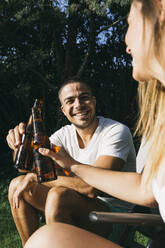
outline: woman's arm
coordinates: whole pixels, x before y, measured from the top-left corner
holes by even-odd
[[[74,173],[90,185],[106,193],[123,200],[137,204],[147,206],[153,207],[157,205],[156,204],[152,191],[152,189],[146,191],[141,187],[141,183],[142,175],[137,173],[112,171],[104,169],[96,168],[87,165],[81,164],[76,164],[71,166],[71,171]]]
[[[153,207],[157,205],[152,192],[152,188],[145,190],[141,183],[142,175],[137,173],[127,172],[120,172],[102,168],[98,168],[99,166],[96,167],[80,163],[69,156],[63,148],[57,153],[55,153],[48,149],[39,149],[42,155],[49,156],[54,160],[62,167],[67,170],[70,170],[76,175],[88,184],[97,189],[118,198],[127,201],[140,205],[148,206]]]

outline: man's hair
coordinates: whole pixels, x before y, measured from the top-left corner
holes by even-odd
[[[66,85],[74,83],[78,83],[77,82],[85,85],[90,92],[92,96],[93,94],[93,92],[89,84],[85,82],[81,79],[80,78],[75,76],[75,77],[70,78],[64,81],[60,86],[59,90],[58,91],[58,96],[60,100],[60,95],[62,90]]]

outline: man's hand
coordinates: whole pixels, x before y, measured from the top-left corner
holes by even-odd
[[[37,182],[37,177],[35,173],[28,173],[23,179],[17,186],[17,187],[13,195],[13,208],[19,208],[19,200],[21,199],[22,195],[25,192],[23,191],[28,191],[30,195],[32,195],[31,188],[34,184],[35,183]]]
[[[12,150],[17,151],[21,143],[21,138],[22,136],[25,132],[25,124],[23,123],[21,123],[14,128],[15,129],[10,129],[6,138],[8,145]]]
[[[42,155],[49,157],[53,160],[60,166],[68,171],[70,171],[70,167],[75,164],[79,164],[79,162],[75,160],[67,153],[63,147],[61,147],[61,149],[57,152],[55,152],[49,149],[44,148],[40,148],[39,151]]]

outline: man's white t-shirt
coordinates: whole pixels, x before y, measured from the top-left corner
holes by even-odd
[[[113,156],[124,160],[125,164],[123,168],[124,171],[136,171],[136,155],[133,143],[132,136],[128,127],[118,122],[111,119],[98,116],[99,121],[98,126],[95,131],[90,141],[86,147],[82,149],[80,148],[78,143],[76,129],[73,124],[64,126],[60,129],[50,136],[50,142],[57,146],[63,146],[66,151],[76,160],[82,163],[91,165],[100,157],[98,156],[104,155]]]
[[[144,138],[142,138],[141,144],[139,148],[136,160],[136,169],[137,173],[140,173],[141,174],[145,166],[147,158],[148,158],[149,154],[150,147],[151,143],[150,145],[150,140],[145,141],[147,140]]]

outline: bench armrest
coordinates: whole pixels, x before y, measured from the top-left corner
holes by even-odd
[[[117,223],[121,223],[133,225],[148,226],[158,225],[159,226],[164,226],[165,228],[165,224],[159,214],[152,214],[134,213],[120,213],[102,212],[96,212],[94,211],[89,214],[89,218],[92,222],[96,223],[100,222]]]

